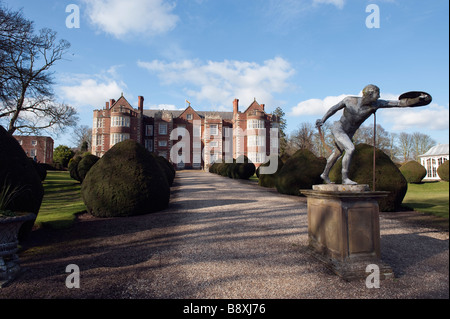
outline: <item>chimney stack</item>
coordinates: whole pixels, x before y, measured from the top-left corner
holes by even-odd
[[[234,99],[233,104],[233,113],[238,113],[238,107],[239,99]]]
[[[143,111],[144,97],[142,96],[138,96],[138,108],[141,114],[143,113]]]
[[[109,102],[111,108],[113,105],[116,101],[114,99],[110,99],[110,104]]]
[[[265,110],[265,104],[260,104],[261,107],[264,112]]]
[[[108,110],[109,108],[109,102],[106,102],[105,109]]]

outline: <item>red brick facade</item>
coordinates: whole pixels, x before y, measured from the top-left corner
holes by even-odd
[[[189,105],[184,111],[156,110],[143,110],[143,104],[144,98],[139,95],[138,108],[134,109],[122,95],[117,101],[113,100],[106,102],[105,108],[101,110],[94,110],[92,137],[92,153],[101,157],[113,145],[126,139],[133,139],[145,146],[148,150],[166,158],[175,164],[179,168],[206,168],[215,161],[226,159],[231,160],[241,155],[247,155],[257,166],[266,160],[266,156],[278,151],[278,135],[270,129],[278,127],[278,120],[275,116],[266,113],[264,104],[259,104],[255,101],[243,112],[239,112],[239,99],[234,99],[233,104],[233,112],[196,111]]]
[[[14,136],[24,150],[28,157],[35,159],[39,163],[43,163],[53,165],[53,152],[54,142],[51,137],[39,136]]]

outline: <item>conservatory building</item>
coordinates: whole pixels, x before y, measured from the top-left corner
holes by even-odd
[[[446,161],[449,160],[449,144],[440,144],[433,147],[423,155],[419,155],[421,165],[426,168],[427,174],[424,179],[424,181],[441,180],[437,172],[438,167]]]

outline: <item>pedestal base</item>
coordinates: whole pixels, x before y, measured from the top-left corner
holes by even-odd
[[[4,258],[0,257],[0,288],[4,288],[19,275],[21,271],[21,268],[19,264],[19,258],[15,254],[8,258]]]
[[[370,192],[367,185],[349,185],[329,184],[327,185],[315,185],[312,190],[301,190],[301,193],[307,196],[309,249],[312,255],[345,280],[365,278],[370,274],[365,271],[367,266],[373,264],[378,266],[380,271],[380,279],[385,279],[393,276],[392,269],[380,260],[380,239],[378,198],[386,196],[389,192]]]

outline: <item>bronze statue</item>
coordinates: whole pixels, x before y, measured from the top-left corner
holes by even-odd
[[[316,120],[316,125],[319,129],[326,121],[330,117],[343,108],[343,114],[339,121],[333,123],[331,130],[336,148],[329,157],[324,171],[320,177],[327,183],[331,183],[329,176],[329,172],[340,156],[345,152],[342,162],[342,184],[358,184],[348,178],[348,170],[355,147],[352,141],[353,136],[362,123],[380,108],[407,107],[422,106],[431,103],[431,96],[427,93],[414,91],[405,93],[400,96],[398,101],[379,100],[380,92],[378,87],[374,85],[367,85],[363,90],[363,97],[346,97],[340,102],[329,109],[322,119]]]

